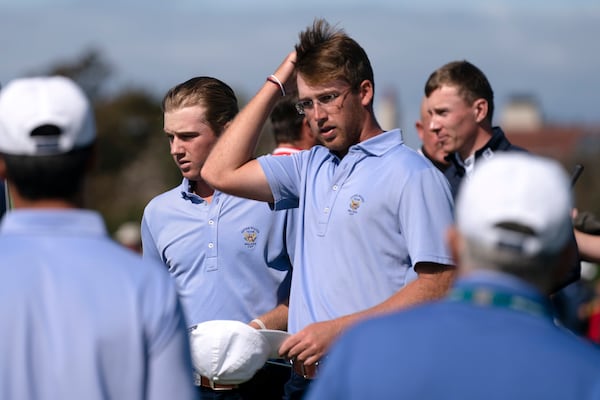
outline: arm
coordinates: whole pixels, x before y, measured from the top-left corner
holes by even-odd
[[[182,321],[176,332],[174,332],[166,345],[155,354],[150,355],[148,362],[148,378],[147,395],[149,400],[173,398],[180,399],[198,399],[197,389],[193,386],[193,369],[191,361],[191,352],[189,346],[189,340],[184,326]]]
[[[161,265],[157,263],[156,267],[160,274],[155,274],[146,280],[145,290],[142,303],[143,308],[147,354],[147,374],[146,378],[147,386],[146,392],[148,400],[169,398],[186,399],[192,399],[197,398],[197,392],[193,384],[193,371],[190,346],[185,319],[176,290],[175,283]]]
[[[151,260],[157,263],[164,264],[164,262],[158,250],[147,221],[146,214],[144,214],[141,224],[142,255],[144,260]]]
[[[574,230],[576,240],[579,252],[582,259],[586,261],[593,262],[600,262],[600,236],[588,234],[577,230]]]
[[[267,329],[287,330],[288,304],[287,302],[283,304],[280,304],[272,310],[256,318],[262,321],[266,328]],[[255,322],[250,322],[249,325],[256,329],[261,329],[262,327]]]
[[[416,304],[440,298],[444,296],[454,279],[456,272],[455,268],[451,266],[429,263],[419,263],[414,267],[418,274],[418,278],[414,280],[383,302],[371,308],[331,320],[311,324],[285,341],[280,348],[280,354],[290,359],[296,358],[308,365],[314,364],[325,355],[333,341],[345,330],[350,326],[366,318],[403,309]]]
[[[211,152],[201,172],[203,179],[218,190],[238,196],[269,202],[273,202],[273,197],[265,176],[258,162],[252,158],[263,126],[269,115],[273,106],[281,95],[279,86],[267,80],[259,91],[236,117],[222,135]],[[288,84],[293,81],[295,52],[291,52],[274,73],[280,81]]]

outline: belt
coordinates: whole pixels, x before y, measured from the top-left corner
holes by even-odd
[[[305,379],[314,379],[317,374],[319,368],[319,361],[311,365],[306,365],[299,361],[295,360],[291,360],[292,368],[297,375],[301,376]]]
[[[221,391],[232,390],[236,389],[240,386],[236,384],[222,384],[216,383],[212,380],[204,376],[200,376],[200,386],[207,388],[209,388],[216,391]]]

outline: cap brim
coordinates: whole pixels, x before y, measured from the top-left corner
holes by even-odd
[[[269,354],[269,358],[281,358],[278,351],[281,345],[291,334],[285,331],[277,330],[262,329],[257,331],[267,340],[271,349],[271,353]]]

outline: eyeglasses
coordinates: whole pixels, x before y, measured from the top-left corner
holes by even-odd
[[[311,99],[300,101],[295,104],[295,108],[300,115],[304,115],[308,112],[313,111],[315,106],[315,102],[327,112],[329,113],[333,112],[334,108],[338,106],[338,110],[341,109],[341,105],[350,91],[350,88],[344,92],[340,93],[334,92],[321,95],[317,97],[314,101]],[[338,103],[336,100],[341,97],[342,99],[339,106]]]

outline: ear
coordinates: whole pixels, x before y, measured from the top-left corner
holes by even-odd
[[[365,80],[360,84],[359,89],[359,93],[361,97],[361,103],[364,107],[371,106],[372,106],[373,99],[374,95],[374,90],[372,82],[368,80]]]
[[[86,171],[88,174],[92,172],[96,166],[98,154],[98,150],[97,143],[96,141],[92,146],[89,157],[88,158],[85,167],[87,171]]]
[[[424,130],[423,123],[419,120],[415,122],[415,128],[422,143],[424,139]]]
[[[488,103],[485,99],[481,98],[479,98],[474,101],[472,106],[474,114],[475,119],[477,123],[481,123],[484,119],[485,120],[488,114]]]
[[[557,285],[559,285],[570,277],[572,266],[580,263],[581,259],[575,236],[573,236],[564,246],[564,247],[558,255],[556,267],[553,276],[554,280],[550,283],[554,286],[548,290],[551,292],[555,290]]]

